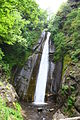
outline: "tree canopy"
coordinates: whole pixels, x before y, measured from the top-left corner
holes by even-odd
[[[0,1],[0,60],[2,68],[4,68],[4,64],[6,66],[8,64],[11,70],[13,66],[18,65],[22,65],[30,54],[30,50],[29,52],[28,48],[33,46],[38,39],[42,30],[44,27],[47,21],[47,12],[40,9],[38,5],[35,1],[36,0],[4,0]]]
[[[62,6],[60,10],[58,12],[54,19],[52,18],[51,22],[50,22],[48,27],[51,32],[52,38],[52,39],[54,42],[56,48],[55,55],[54,57],[55,61],[60,59],[66,55],[66,53],[67,55],[68,53],[72,60],[76,61],[74,62],[78,61],[80,58],[80,2],[78,1],[74,1],[72,2],[69,0],[67,4],[63,5]]]

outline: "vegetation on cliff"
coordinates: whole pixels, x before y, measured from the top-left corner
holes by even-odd
[[[61,59],[63,59],[63,67],[62,80],[62,84],[61,93],[65,100],[64,104],[62,108],[62,112],[68,116],[74,116],[79,115],[80,110],[79,105],[80,107],[80,91],[79,87],[80,83],[80,61],[79,63],[80,57],[80,1],[78,0],[68,0],[67,4],[63,5],[58,12],[54,18],[54,16],[52,17],[48,27],[51,33],[51,38],[53,41],[55,45],[55,49],[54,60],[55,62]]]
[[[14,103],[14,108],[11,108],[7,106],[5,101],[0,97],[0,119],[3,120],[23,120],[23,118],[21,114],[21,108],[19,104],[18,103]]]
[[[16,69],[21,67],[24,64],[28,57],[29,56],[32,54],[32,48],[33,46],[37,41],[47,21],[47,12],[39,8],[38,4],[34,1],[36,0],[0,0],[0,77],[1,85],[3,86],[2,82],[6,81],[12,81],[12,75],[13,77],[16,72]],[[9,108],[7,104],[6,105],[6,101],[3,96],[3,98],[1,98],[2,96],[1,88],[2,89],[4,88],[0,86],[1,89],[0,90],[1,93],[0,98],[0,119],[7,120],[22,120],[21,112],[20,114],[21,109],[18,110],[19,104],[16,108],[16,104],[15,104],[14,108]],[[5,96],[5,99],[8,95],[9,96],[7,92],[6,94],[6,89],[5,87],[4,92],[7,96]]]
[[[52,39],[54,42],[56,49],[55,56],[55,60],[59,60],[60,58],[65,56],[67,53],[70,57],[70,58],[76,62],[77,61],[79,61],[80,57],[80,47],[79,49],[80,45],[80,2],[77,2],[73,1],[75,2],[68,1],[68,3],[62,6],[61,9],[60,9],[54,19],[53,16],[49,24],[49,30],[51,31]]]
[[[4,71],[9,73],[12,69],[14,67],[15,69],[15,67],[23,65],[23,64],[29,55],[30,55],[31,51],[30,52],[31,47],[34,43],[35,44],[39,37],[42,30],[43,29],[47,19],[47,13],[45,11],[41,10],[37,4],[34,0],[21,0],[23,1],[17,0],[2,0],[4,1],[0,1],[0,69],[3,69]]]
[[[8,94],[8,93],[4,92],[8,90],[10,86],[3,87],[3,81],[7,81],[11,79],[11,72],[13,77],[16,72],[16,69],[24,64],[27,59],[32,53],[32,48],[33,46],[37,41],[42,31],[45,27],[47,23],[47,15],[46,11],[41,10],[34,0],[3,0],[1,1],[0,2],[0,82],[0,93],[2,89],[3,91],[1,92],[5,93],[6,98]],[[80,87],[79,89],[80,83],[80,61],[79,63],[80,57],[80,1],[78,0],[69,0],[67,4],[63,5],[56,15],[52,17],[50,21],[49,22],[48,28],[51,33],[51,39],[53,40],[55,47],[54,60],[55,62],[59,60],[63,59],[63,72],[62,77],[64,81],[62,82],[64,82],[62,86],[61,93],[63,97],[67,96],[67,100],[65,104],[62,109],[68,116],[72,116],[79,113],[80,111]],[[21,113],[21,108],[19,104],[15,102],[13,102],[13,106],[9,106],[4,98],[1,93],[0,98],[0,118],[4,120],[23,120]]]

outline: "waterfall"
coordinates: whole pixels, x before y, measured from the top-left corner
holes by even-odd
[[[48,64],[49,60],[49,55],[48,57],[49,53],[49,42],[50,32],[47,33],[47,38],[46,38],[43,50],[40,64],[39,71],[38,75],[37,80],[36,88],[34,98],[34,104],[39,104],[37,105],[42,104],[46,103],[45,102],[44,100],[45,100],[46,84],[47,82],[48,68],[49,62]]]

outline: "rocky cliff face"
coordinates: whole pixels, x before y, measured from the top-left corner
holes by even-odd
[[[32,56],[29,57],[27,61],[23,67],[20,72],[15,79],[14,85],[18,94],[21,99],[28,101],[33,101],[34,94],[36,85],[36,81],[39,69],[40,61],[43,48],[45,40],[46,40],[46,34],[48,33],[44,32],[43,32],[40,39],[39,40],[37,44],[37,46],[36,44],[33,48],[33,52]],[[62,64],[62,60],[60,63],[60,61],[56,63],[56,66],[54,63],[53,59],[53,55],[55,51],[55,49],[54,45],[50,39],[49,44],[49,70],[48,74],[47,89],[47,93],[53,93],[53,90],[56,94],[58,92],[60,85],[61,78]]]
[[[80,116],[80,62],[75,63],[71,61],[70,62],[67,66],[64,73],[63,77],[63,81],[62,85],[63,87],[62,91],[64,91],[63,94],[64,97],[66,95],[67,96],[66,103],[65,101],[63,108],[62,106],[62,110],[63,112],[65,108],[65,110],[64,115],[66,112],[67,116]]]
[[[27,93],[29,86],[30,80],[32,79],[32,75],[38,60],[40,57],[41,52],[42,50],[42,46],[43,44],[41,43],[44,43],[44,40],[46,36],[46,34],[47,33],[43,32],[40,39],[39,40],[37,44],[37,45],[34,46],[32,50],[33,52],[34,53],[30,56],[25,64],[18,75],[16,76],[15,80],[14,85],[18,94],[20,98],[25,99],[27,99]]]
[[[1,82],[0,80],[0,97],[6,102],[8,106],[15,106],[13,104],[18,100],[18,96],[13,86],[7,82]]]
[[[57,96],[56,103],[59,104],[57,103],[61,104],[60,110],[65,116],[69,117],[73,117],[80,116],[80,63],[79,61],[75,62],[72,61],[68,55],[66,56],[65,57],[63,63],[63,67],[62,82],[62,86],[60,90],[59,91],[58,98]]]

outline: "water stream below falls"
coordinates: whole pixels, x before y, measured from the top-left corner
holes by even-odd
[[[48,72],[49,58],[49,44],[50,32],[47,33],[47,38],[46,38],[43,50],[40,64],[39,71],[37,79],[36,88],[34,98],[34,104],[38,105],[42,104],[40,105],[45,104],[45,95],[46,87]]]

